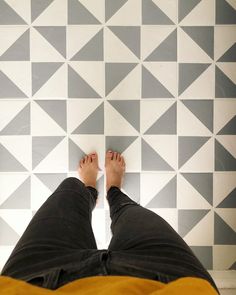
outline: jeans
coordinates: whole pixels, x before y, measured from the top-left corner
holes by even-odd
[[[76,279],[92,276],[124,275],[150,279],[167,283],[182,277],[198,277],[206,280],[219,292],[212,278],[185,242],[178,234],[163,218],[132,200],[117,187],[112,186],[107,193],[107,198],[110,210],[112,238],[108,249],[98,249],[91,225],[92,211],[95,207],[98,193],[96,189],[90,186],[86,187],[83,182],[73,176],[65,179],[37,211],[13,250],[2,270],[1,275],[23,280],[31,284],[54,290]]]

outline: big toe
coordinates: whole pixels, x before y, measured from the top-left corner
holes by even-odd
[[[109,149],[106,153],[106,157],[105,161],[106,163],[112,159],[113,152],[110,150]]]

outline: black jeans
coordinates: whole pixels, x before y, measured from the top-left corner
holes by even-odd
[[[151,279],[167,283],[182,277],[198,277],[206,280],[219,292],[212,278],[185,242],[171,226],[162,218],[150,210],[143,207],[131,199],[118,188],[114,186],[109,189],[107,196],[110,210],[112,238],[108,249],[98,249],[91,225],[92,211],[96,204],[97,190],[91,187],[87,187],[78,178],[70,177],[65,179],[39,209],[34,216],[13,250],[0,274],[22,280],[35,285],[54,290],[73,280],[85,277],[101,275],[124,275]]]

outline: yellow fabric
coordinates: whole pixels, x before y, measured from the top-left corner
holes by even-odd
[[[208,281],[202,279],[189,277],[176,280],[167,284],[152,280],[128,276],[94,276],[75,280],[55,290],[47,289],[30,284],[21,280],[15,279],[5,276],[0,276],[0,295],[23,295],[27,294],[38,295],[48,295],[52,294],[61,295],[103,295],[132,294],[137,295],[141,294],[156,295],[182,295],[186,294],[197,295],[214,295],[218,294]]]

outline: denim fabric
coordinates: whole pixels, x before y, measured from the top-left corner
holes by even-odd
[[[2,270],[1,275],[9,276],[45,288],[54,290],[76,279],[92,276],[123,275],[145,278],[167,283],[182,277],[198,277],[206,280],[219,292],[212,278],[185,242],[178,234],[163,218],[132,200],[117,187],[112,186],[107,193],[107,198],[110,210],[112,237],[108,249],[98,249],[91,225],[92,211],[96,207],[97,190],[89,186],[87,187],[78,178],[70,177],[65,179],[39,209],[34,216],[13,250]]]

